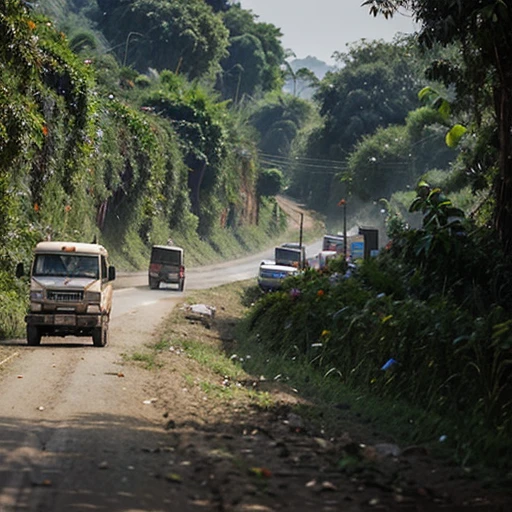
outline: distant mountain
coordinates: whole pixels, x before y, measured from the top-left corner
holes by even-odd
[[[311,56],[307,56],[306,58],[292,60],[287,63],[295,74],[298,70],[306,68],[311,71],[319,80],[323,79],[327,72],[336,70],[336,66],[331,66],[315,57]],[[304,99],[311,99],[314,93],[314,88],[310,87],[310,82],[306,82],[297,77],[294,84],[293,78],[288,78],[283,88],[283,91],[295,95]]]
[[[328,71],[333,71],[337,69],[335,66],[331,66],[324,62],[313,56],[308,56],[305,58],[299,59],[295,59],[292,61],[290,61],[290,65],[294,71],[296,71],[301,68],[306,68],[312,71],[317,77],[320,81]]]

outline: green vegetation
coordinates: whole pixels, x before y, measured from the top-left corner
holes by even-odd
[[[13,277],[15,263],[27,260],[36,241],[49,238],[96,239],[106,245],[119,269],[144,269],[151,244],[173,240],[193,252],[188,264],[200,264],[254,250],[287,228],[272,195],[282,190],[327,216],[330,225],[339,226],[339,201],[346,198],[352,222],[377,225],[389,245],[376,259],[362,263],[353,277],[344,280],[345,262],[335,261],[327,272],[308,271],[293,280],[284,291],[260,297],[248,320],[248,340],[276,354],[276,361],[289,360],[367,396],[391,401],[398,416],[414,404],[418,420],[430,416],[421,438],[446,435],[462,464],[480,459],[509,470],[510,447],[505,443],[512,433],[510,402],[511,301],[512,269],[507,257],[512,250],[511,72],[510,6],[496,1],[420,0],[366,1],[374,14],[390,15],[407,5],[421,24],[421,34],[389,42],[359,41],[337,56],[339,66],[317,82],[310,70],[296,69],[286,60],[279,27],[259,22],[253,13],[225,0],[53,0],[36,9],[19,0],[3,0],[0,17],[0,337],[19,335],[27,293],[24,284]],[[297,87],[303,85],[314,93],[312,101],[300,99]],[[292,95],[280,91],[286,78],[292,78]],[[380,370],[389,358],[399,361],[388,370]]]
[[[21,0],[7,0],[0,8],[0,220],[0,296],[3,306],[0,312],[1,336],[20,335],[27,296],[26,283],[14,280],[14,267],[19,261],[28,264],[33,246],[42,239],[97,240],[108,248],[114,264],[121,270],[145,269],[151,244],[166,243],[169,238],[192,250],[189,265],[238,256],[268,243],[268,238],[286,230],[286,222],[271,196],[280,186],[258,188],[260,171],[255,146],[245,115],[231,108],[214,89],[214,74],[220,71],[220,60],[227,55],[228,33],[222,17],[228,4],[196,1],[122,2],[70,1],[44,3],[45,16]],[[265,48],[266,61],[264,73],[272,82],[264,82],[266,91],[278,86],[274,73],[281,55],[277,29],[259,24],[247,13],[246,20]],[[145,15],[151,5],[155,8],[152,18]],[[137,20],[153,23],[143,28]],[[162,44],[174,51],[160,51]],[[136,36],[146,30],[144,37]]]
[[[420,425],[414,432],[422,441],[434,440],[446,434],[447,443],[459,463],[470,465],[482,464],[510,470],[510,437],[512,433],[511,384],[511,360],[512,332],[509,312],[512,301],[512,268],[498,242],[488,232],[480,230],[436,188],[421,182],[409,211],[422,213],[422,226],[418,229],[409,229],[394,218],[389,221],[391,242],[388,249],[374,259],[362,262],[350,278],[345,274],[346,264],[342,261],[333,262],[327,271],[309,270],[287,282],[283,290],[262,297],[251,311],[247,321],[247,345],[259,344],[283,360],[299,361],[298,366],[310,366],[315,373],[339,382],[356,393],[383,398],[394,403],[393,412],[407,404],[416,411],[415,421]],[[423,425],[424,416],[431,419]]]

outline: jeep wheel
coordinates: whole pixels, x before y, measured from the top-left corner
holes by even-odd
[[[103,347],[107,345],[108,341],[108,322],[104,320],[101,327],[97,327],[93,329],[92,337],[94,346],[97,347]]]
[[[155,278],[149,277],[149,285],[150,289],[158,289],[160,284],[160,282]]]
[[[27,325],[27,342],[29,346],[36,346],[40,345],[41,339],[41,334],[40,329],[36,326],[31,325]]]

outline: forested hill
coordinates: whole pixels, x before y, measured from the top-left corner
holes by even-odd
[[[261,198],[278,191],[280,183],[261,175],[256,162],[255,137],[239,114],[230,107],[235,101],[228,96],[235,86],[239,100],[256,89],[271,90],[280,88],[279,64],[283,55],[278,28],[256,22],[252,14],[234,6],[227,17],[227,2],[146,2],[109,1],[56,1],[34,4],[18,0],[6,0],[0,9],[2,77],[0,125],[0,167],[2,187],[0,193],[0,223],[4,262],[11,262],[26,254],[28,248],[41,238],[97,239],[124,255],[125,262],[137,266],[137,258],[149,245],[172,238],[213,241],[218,230],[256,224]],[[235,52],[226,49],[239,43],[242,52],[247,42],[259,48],[257,72],[250,83],[220,72]],[[222,76],[222,83],[215,84],[215,76]]]

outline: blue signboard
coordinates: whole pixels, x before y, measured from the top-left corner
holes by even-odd
[[[357,242],[353,242],[351,243],[350,252],[352,259],[360,259],[364,258],[364,242],[358,241]]]

